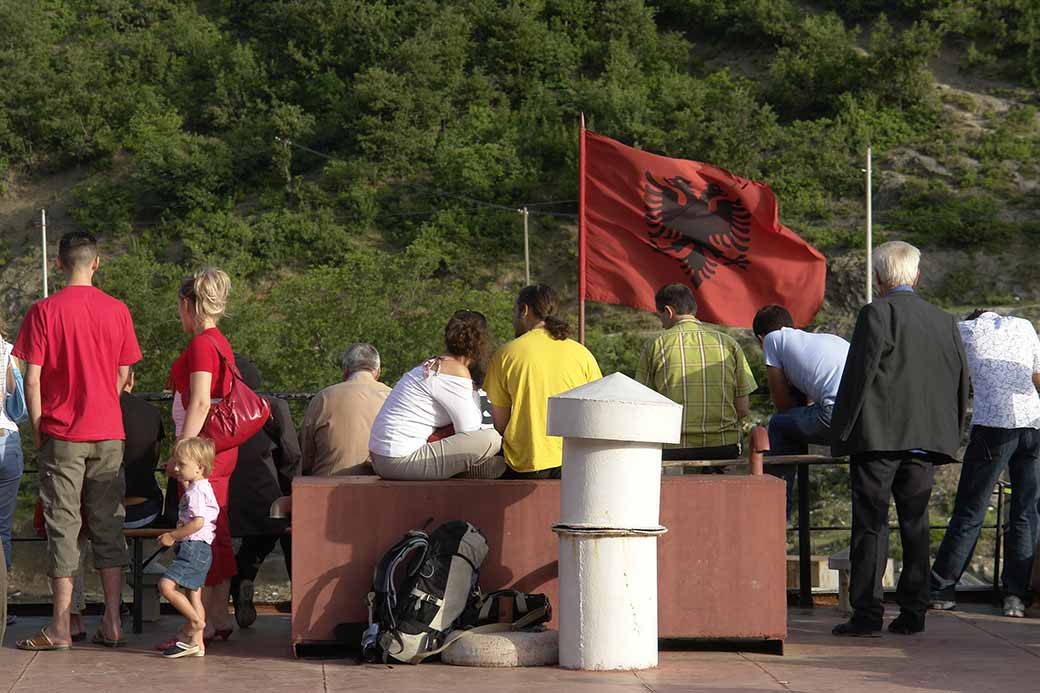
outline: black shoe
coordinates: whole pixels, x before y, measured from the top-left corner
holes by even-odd
[[[256,620],[257,615],[255,607],[253,603],[254,591],[254,584],[252,580],[244,579],[238,582],[237,589],[233,592],[238,596],[235,600],[235,617],[236,621],[241,628],[249,628]]]
[[[881,637],[881,626],[867,626],[850,620],[836,625],[832,630],[832,634],[836,636],[875,638]]]
[[[911,635],[925,631],[924,618],[901,613],[898,617],[891,622],[888,628],[889,632],[896,634]]]

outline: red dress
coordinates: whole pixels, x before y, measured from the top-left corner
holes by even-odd
[[[231,385],[231,376],[220,357],[222,353],[229,361],[234,362],[234,355],[230,344],[217,328],[210,328],[192,338],[187,348],[173,364],[170,375],[174,391],[181,393],[181,403],[186,409],[190,400],[190,374],[194,372],[208,372],[213,374],[210,390],[210,398],[220,398],[227,394]],[[207,586],[216,585],[237,574],[237,567],[232,546],[228,513],[228,501],[229,481],[237,463],[239,448],[233,448],[218,453],[209,480],[220,509],[216,525],[216,532],[212,547],[212,563],[205,582]]]

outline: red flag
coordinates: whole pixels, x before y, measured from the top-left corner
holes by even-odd
[[[790,311],[797,326],[810,324],[822,303],[825,286],[826,262],[818,251],[778,222],[777,199],[765,184],[740,178],[722,169],[702,163],[664,157],[637,150],[600,135],[582,129],[580,237],[580,298],[655,311],[654,295],[662,285],[678,282],[690,285],[698,301],[698,317],[709,322],[749,328],[757,310],[768,304],[781,304]]]

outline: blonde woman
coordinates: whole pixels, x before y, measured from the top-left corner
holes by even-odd
[[[191,336],[188,346],[172,366],[169,383],[174,391],[173,416],[177,441],[198,436],[204,424],[212,402],[226,395],[232,385],[232,376],[224,362],[235,362],[231,345],[217,327],[224,314],[230,291],[230,281],[227,273],[215,268],[205,268],[184,279],[179,290],[178,310],[183,330]],[[233,620],[228,611],[230,580],[237,572],[231,541],[227,509],[229,481],[237,463],[238,448],[218,452],[209,480],[220,508],[212,550],[212,561],[203,590],[202,599],[207,615],[205,638],[210,639],[216,636],[226,640],[232,632]]]

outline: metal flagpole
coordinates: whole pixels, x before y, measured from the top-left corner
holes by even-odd
[[[529,211],[526,206],[519,210],[523,217],[524,233],[524,249],[525,271],[525,286],[531,286],[529,242]]]
[[[585,197],[586,189],[586,154],[585,121],[583,112],[580,119],[579,160],[579,247],[578,251],[579,261],[579,296],[578,335],[580,343],[585,344],[585,308],[586,286],[586,261],[585,254],[586,232],[585,207],[586,201]]]
[[[873,295],[872,286],[873,273],[872,264],[872,149],[868,145],[866,157],[866,167],[865,171],[866,175],[866,303],[871,303]]]
[[[41,233],[42,255],[42,262],[43,296],[45,298],[49,296],[48,279],[47,235],[46,214],[45,209],[41,209]]]

